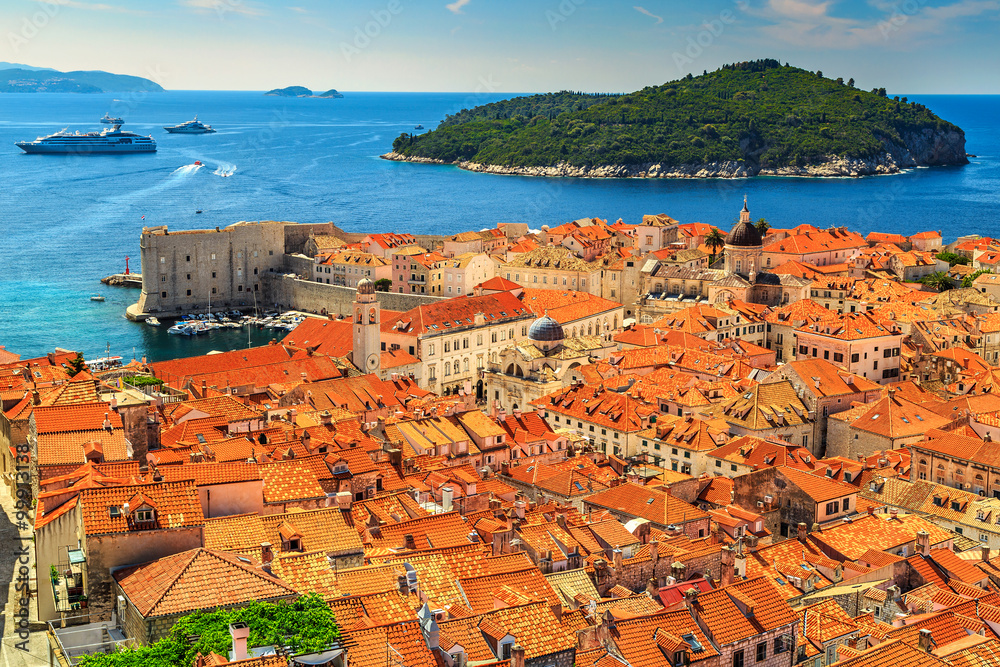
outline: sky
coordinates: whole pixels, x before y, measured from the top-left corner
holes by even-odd
[[[0,3],[0,60],[65,70],[97,69],[152,78],[167,89],[259,90],[300,84],[314,90],[375,91],[540,92],[569,89],[593,92],[627,92],[742,60],[773,58],[833,77],[854,78],[861,89],[884,87],[892,94],[1000,94],[1000,0],[668,0],[287,0],[5,0]]]

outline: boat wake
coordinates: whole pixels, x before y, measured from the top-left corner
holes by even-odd
[[[216,169],[212,172],[214,176],[215,175],[222,177],[227,177],[231,176],[236,172],[237,168],[236,164],[227,163],[218,163]]]
[[[190,175],[202,168],[202,164],[195,163],[195,164],[184,165],[176,169],[171,175],[171,177],[178,178]]]

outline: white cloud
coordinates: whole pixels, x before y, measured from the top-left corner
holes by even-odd
[[[247,5],[241,0],[179,0],[179,4],[199,12],[214,12],[221,16],[228,13],[232,13],[250,17],[259,17],[265,15],[264,11]]]
[[[446,5],[446,8],[453,13],[458,14],[463,13],[462,8],[469,4],[472,0],[455,0],[455,2]]]
[[[861,47],[886,46],[903,50],[917,48],[921,37],[943,33],[954,22],[967,18],[1000,11],[1000,0],[959,0],[948,5],[933,7],[918,5],[911,11],[905,11],[908,6],[873,0],[871,6],[883,12],[881,16],[868,19],[831,15],[832,4],[829,0],[822,2],[807,0],[768,0],[763,9],[747,10],[751,14],[770,22],[761,29],[761,33],[770,40],[811,49],[853,49]]]
[[[293,12],[300,14],[308,14],[310,11],[302,7],[296,6],[289,6],[288,9]]]
[[[633,9],[642,14],[652,18],[656,20],[654,25],[658,25],[663,23],[664,19],[660,16],[654,14],[645,8],[641,6],[634,6]]]

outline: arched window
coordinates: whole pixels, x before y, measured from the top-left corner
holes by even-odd
[[[470,371],[469,370],[469,360],[470,359],[466,358],[463,361],[463,370],[466,372]]]

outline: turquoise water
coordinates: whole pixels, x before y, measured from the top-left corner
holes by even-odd
[[[242,220],[275,219],[314,222],[332,221],[347,230],[447,233],[494,226],[499,222],[527,222],[533,229],[591,215],[634,222],[646,213],[666,213],[683,222],[703,221],[728,228],[748,194],[753,215],[766,217],[774,227],[845,225],[859,232],[940,230],[947,240],[966,233],[996,234],[1000,198],[1000,96],[909,96],[966,129],[969,152],[979,155],[966,167],[921,169],[897,176],[856,179],[796,179],[764,178],[736,181],[598,180],[539,179],[466,173],[451,167],[393,163],[378,159],[398,134],[420,124],[431,129],[448,112],[502,98],[495,95],[351,93],[338,100],[290,99],[235,92],[172,92],[116,101],[113,95],[0,95],[0,345],[28,357],[60,347],[79,349],[88,357],[100,355],[110,343],[112,354],[162,359],[247,345],[247,331],[222,330],[198,337],[179,337],[122,319],[125,307],[137,299],[138,290],[104,287],[99,278],[122,270],[127,254],[137,271],[139,234],[143,225],[167,224],[172,230],[212,227]],[[155,136],[160,151],[149,155],[76,157],[22,154],[12,143],[65,128],[91,130],[105,111],[126,118],[126,129]],[[220,131],[209,136],[168,135],[161,127],[188,120],[195,115]],[[270,339],[273,331],[255,331],[254,345]],[[104,294],[106,303],[90,302],[93,293]]]

